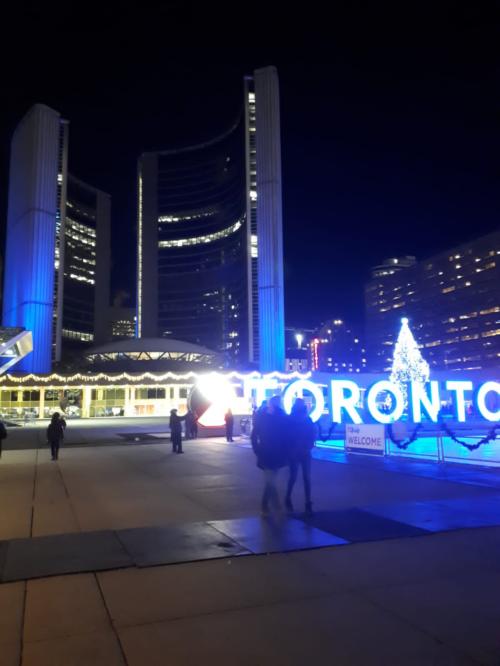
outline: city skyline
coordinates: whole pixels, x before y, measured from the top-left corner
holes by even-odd
[[[49,47],[29,67],[18,62],[7,73],[4,118],[1,128],[1,224],[5,227],[9,139],[16,124],[34,102],[45,102],[71,120],[70,172],[111,194],[113,199],[112,224],[113,263],[112,294],[124,288],[134,301],[136,217],[135,168],[137,157],[146,150],[175,148],[205,140],[229,125],[240,110],[242,77],[260,66],[275,64],[281,77],[286,325],[310,326],[335,315],[360,324],[363,317],[363,288],[372,268],[387,257],[414,254],[419,260],[497,228],[500,204],[496,175],[500,143],[495,86],[495,60],[488,36],[488,15],[455,13],[451,22],[445,11],[408,29],[405,45],[394,59],[393,44],[404,35],[393,37],[382,12],[372,31],[361,30],[362,43],[353,40],[354,23],[348,25],[344,38],[337,34],[329,46],[301,49],[235,49],[230,58],[217,51],[171,50],[160,45],[132,54],[115,34],[112,49],[107,48],[96,30],[93,51],[71,61],[78,86],[65,86],[45,67],[51,56]]]

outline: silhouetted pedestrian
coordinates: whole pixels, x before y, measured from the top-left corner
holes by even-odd
[[[254,427],[256,423],[260,416],[268,411],[268,404],[267,400],[264,400],[258,408],[254,409],[253,413],[252,414],[252,426]]]
[[[0,418],[0,457],[1,459],[3,445],[3,441],[7,436],[7,431],[4,422]]]
[[[264,487],[261,502],[262,515],[267,516],[271,507],[277,510],[281,508],[276,484],[278,470],[288,464],[288,457],[289,418],[281,408],[279,396],[273,396],[269,402],[266,411],[261,411],[256,416],[252,433],[252,446],[257,458],[257,466],[264,471]]]
[[[292,492],[297,478],[299,466],[302,470],[305,498],[305,505],[306,513],[312,513],[311,490],[311,451],[314,446],[316,438],[316,429],[314,424],[308,415],[307,411],[307,407],[303,399],[297,398],[293,406],[290,417],[290,437],[289,460],[289,477],[285,502],[286,507],[289,511],[293,511],[292,496]]]
[[[182,446],[182,421],[185,421],[187,415],[180,417],[177,414],[177,409],[172,409],[170,412],[170,427],[172,447],[172,451],[175,453],[183,453]]]
[[[196,416],[190,409],[186,415],[186,424],[185,428],[186,432],[186,438],[192,439],[196,439],[197,435],[197,431],[198,429],[197,427]]]
[[[232,413],[231,409],[228,409],[224,417],[225,423],[226,434],[226,438],[227,442],[233,442],[234,417]]]
[[[65,421],[60,416],[59,412],[54,412],[50,423],[47,429],[47,439],[51,449],[52,460],[58,460],[59,449],[64,436]]]

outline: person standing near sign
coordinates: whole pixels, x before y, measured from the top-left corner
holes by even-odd
[[[232,413],[231,409],[228,409],[224,417],[226,433],[226,438],[227,442],[233,442],[234,417]]]
[[[292,493],[298,474],[299,466],[302,470],[302,474],[304,486],[305,502],[305,507],[306,513],[312,513],[311,490],[311,451],[315,444],[316,436],[316,429],[314,424],[308,414],[306,404],[302,398],[297,398],[292,408],[290,416],[290,442],[289,465],[289,477],[285,502],[286,509],[293,512]]]
[[[185,421],[187,415],[180,417],[177,414],[177,409],[172,409],[170,413],[170,423],[169,421],[170,428],[172,447],[173,453],[183,454],[182,445],[182,421]]]
[[[186,439],[190,438],[191,439],[197,439],[197,430],[198,430],[197,426],[196,417],[193,411],[189,410],[186,415]]]
[[[268,516],[271,508],[277,511],[281,508],[277,487],[276,488],[278,470],[288,464],[289,418],[281,408],[279,396],[273,396],[269,401],[266,412],[261,412],[255,421],[251,436],[252,446],[257,458],[257,466],[264,472],[264,487],[261,502],[261,512],[263,516]]]

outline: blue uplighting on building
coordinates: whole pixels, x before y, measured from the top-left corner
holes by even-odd
[[[16,369],[26,372],[50,373],[53,334],[56,224],[58,173],[60,138],[60,117],[57,112],[43,105],[36,104],[27,114],[16,129],[12,140],[11,151],[3,307],[3,326],[23,327],[33,333],[33,352],[25,357]]]

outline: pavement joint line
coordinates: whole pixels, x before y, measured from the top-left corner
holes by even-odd
[[[203,612],[193,613],[186,615],[181,615],[172,617],[141,622],[135,622],[132,624],[124,623],[120,625],[120,628],[143,627],[171,622],[180,622],[191,619],[215,616],[238,612],[243,612],[248,610],[270,608],[287,605],[309,600],[317,600],[346,595],[357,596],[348,589],[344,589],[338,591],[332,590],[321,593],[298,595],[292,598],[253,604],[238,606]],[[250,554],[256,557],[272,557],[275,555],[286,555],[289,553],[261,553],[259,554]],[[196,564],[196,561],[191,564]]]
[[[20,631],[20,651],[19,666],[22,666],[23,662],[24,644],[24,634],[26,613],[28,580],[23,581],[24,588],[23,592],[22,615]]]
[[[35,460],[33,479],[32,504],[31,508],[30,531],[30,537],[33,537],[33,533],[34,515],[35,508],[36,488],[38,476],[38,455],[39,449],[36,449]]]
[[[125,650],[119,635],[117,628],[114,623],[107,603],[101,585],[97,572],[94,572],[93,575],[95,579],[99,593],[107,615],[111,630],[114,634],[118,644],[122,657],[125,666],[128,666],[128,662]]]
[[[78,527],[78,532],[82,532],[81,524],[80,523],[76,509],[74,506],[63,475],[62,470],[58,462],[57,463],[57,469],[67,498],[68,504],[70,508],[74,518],[76,526]]]
[[[120,624],[121,629],[145,627],[174,622],[190,621],[194,619],[214,617],[235,613],[242,613],[247,611],[288,606],[305,601],[311,601],[348,596],[355,598],[368,604],[408,626],[431,639],[438,645],[442,645],[456,655],[466,656],[474,665],[483,666],[487,662],[480,662],[474,657],[451,644],[447,643],[424,628],[419,626],[407,618],[375,602],[362,594],[362,590],[355,588],[345,588],[340,590],[332,590],[322,593],[298,595],[291,598],[254,604],[248,604],[204,612],[181,615],[165,618],[159,618],[149,621]],[[275,555],[286,556],[291,553],[262,553],[253,555],[257,557],[271,557]],[[311,571],[316,571],[311,566]]]
[[[481,662],[467,652],[456,646],[445,641],[437,636],[431,631],[409,619],[383,604],[361,594],[362,590],[356,591],[357,595],[366,603],[372,606],[376,609],[391,616],[434,641],[438,645],[444,646],[456,655],[466,657],[474,664],[478,666],[484,666],[485,662]],[[391,587],[396,587],[408,585],[408,582],[390,586]]]

